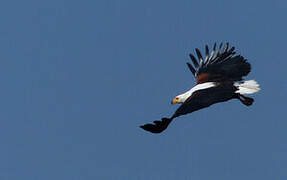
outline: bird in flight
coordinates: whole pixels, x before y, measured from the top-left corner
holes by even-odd
[[[205,56],[204,58],[198,48],[195,49],[198,59],[193,54],[189,54],[191,60],[193,64],[193,66],[187,61],[187,66],[194,76],[197,84],[188,91],[175,97],[171,103],[174,104],[181,104],[181,105],[170,118],[165,117],[160,120],[153,121],[153,123],[140,126],[143,129],[152,133],[162,133],[174,119],[178,117],[210,106],[216,103],[224,102],[233,99],[237,99],[246,106],[252,105],[254,99],[250,97],[246,97],[245,94],[252,94],[260,90],[259,85],[255,80],[251,80],[243,81],[243,77],[248,75],[251,70],[251,66],[243,56],[239,55],[235,55],[235,47],[229,48],[229,42],[224,45],[221,43],[217,49],[216,42],[210,54],[208,45],[205,46]]]

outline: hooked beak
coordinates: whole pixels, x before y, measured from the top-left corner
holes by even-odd
[[[179,102],[179,98],[174,98],[171,102],[171,104],[177,104]]]

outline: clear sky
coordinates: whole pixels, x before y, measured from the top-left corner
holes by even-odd
[[[238,1],[222,0],[142,1],[128,0],[87,0],[83,1],[65,0],[2,0],[0,4],[0,85],[0,180],[92,180],[96,179],[123,180],[131,179],[135,180],[164,179],[203,180],[218,179],[222,180],[287,179],[287,143],[286,92],[287,88],[286,71],[287,61],[286,57],[287,5],[286,0],[242,0]],[[246,79],[257,79],[263,90],[253,96],[256,102],[250,107],[243,106],[238,100],[222,103],[180,118],[173,122],[163,134],[153,134],[143,131],[139,126],[173,113],[177,107],[170,104],[172,98],[194,86],[194,79],[185,64],[189,60],[188,53],[194,52],[194,48],[203,49],[205,44],[211,44],[222,41],[229,42],[237,48],[237,52],[246,57],[252,65],[252,71]]]

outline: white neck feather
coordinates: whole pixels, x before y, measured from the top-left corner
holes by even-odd
[[[181,103],[182,103],[196,91],[209,88],[216,86],[216,83],[214,82],[205,82],[207,83],[198,84],[192,88],[188,91],[184,93],[177,96],[179,99]]]

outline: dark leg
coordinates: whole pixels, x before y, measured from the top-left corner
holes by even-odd
[[[247,97],[237,93],[235,94],[235,98],[239,99],[244,105],[249,106],[253,104],[254,100],[253,98]]]

